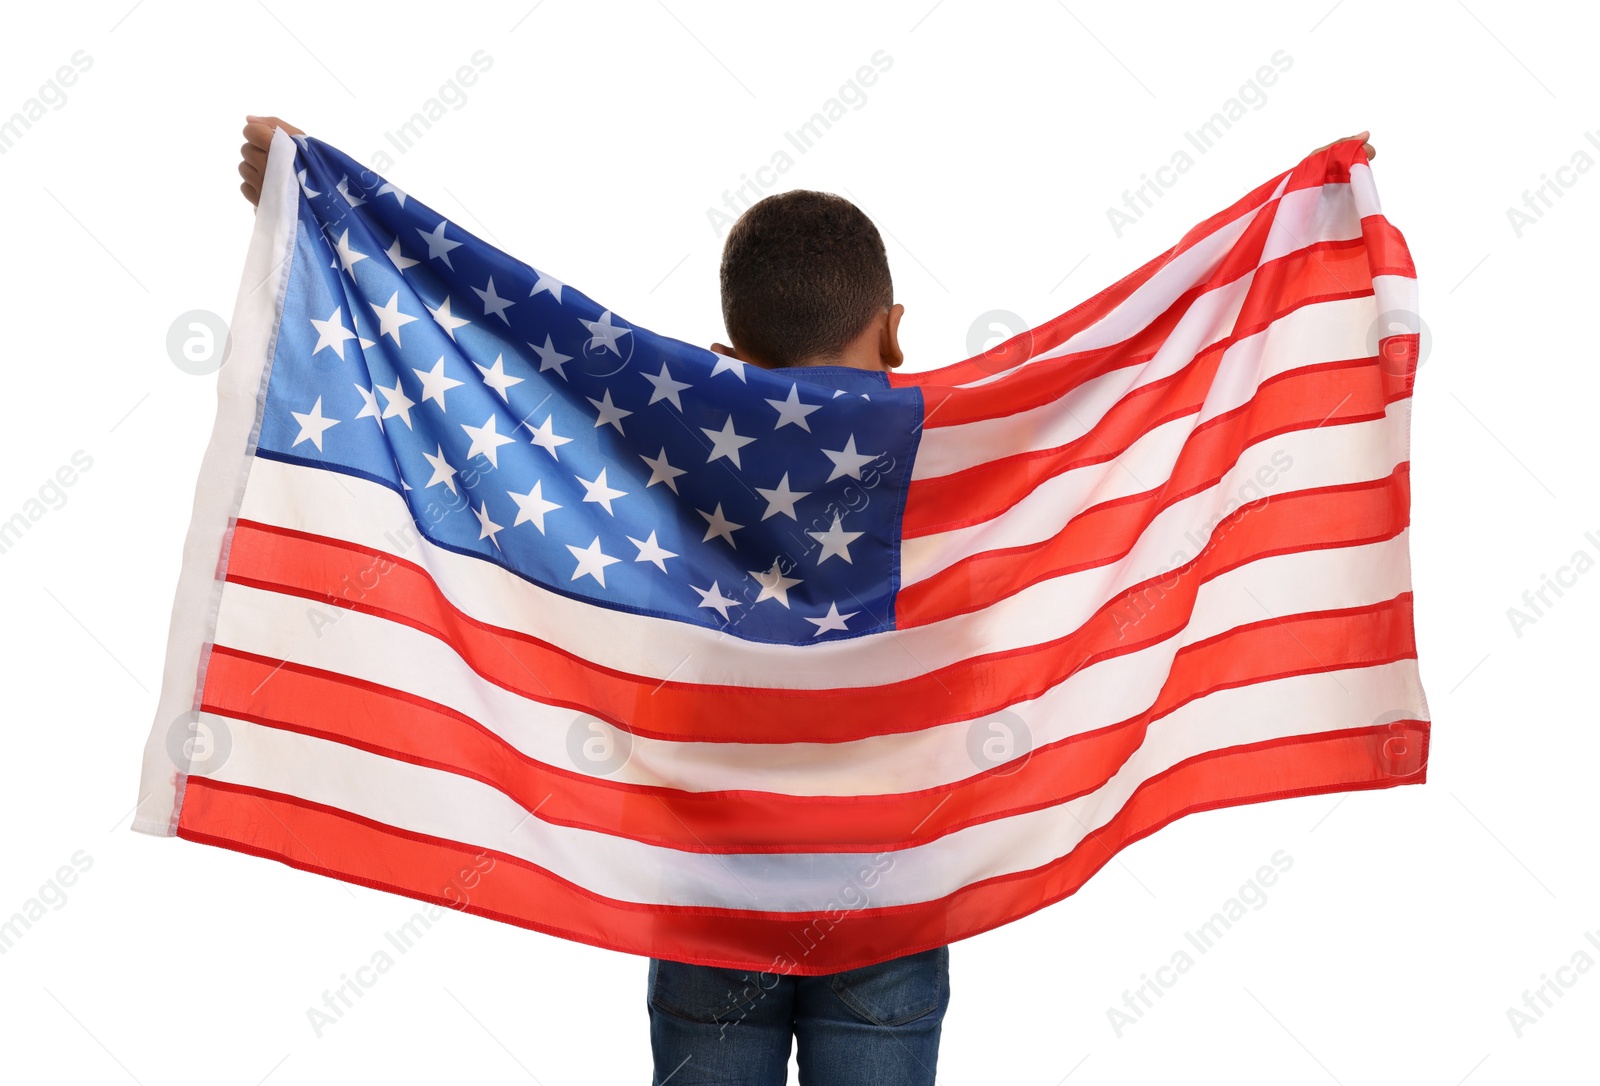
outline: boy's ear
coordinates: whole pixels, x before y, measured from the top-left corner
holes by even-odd
[[[880,359],[886,369],[892,369],[901,365],[905,359],[898,340],[898,328],[904,312],[904,304],[896,303],[890,306],[880,336],[879,349]]]

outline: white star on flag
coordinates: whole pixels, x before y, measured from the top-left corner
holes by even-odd
[[[404,255],[400,245],[400,239],[397,235],[391,245],[386,251],[386,255],[397,270],[402,272],[406,269],[416,265],[421,262]]]
[[[667,365],[663,362],[659,376],[644,372],[640,375],[653,385],[653,391],[647,405],[651,405],[663,399],[667,399],[681,411],[683,407],[678,395],[680,391],[690,388],[691,384],[677,381],[671,377]]]
[[[522,383],[524,378],[508,375],[504,371],[503,354],[499,354],[491,367],[485,367],[475,362],[472,364],[479,370],[485,384],[496,392],[507,403],[509,399],[508,391],[511,386]]]
[[[618,433],[625,433],[620,420],[634,412],[618,407],[612,403],[610,389],[603,390],[603,400],[596,400],[590,396],[585,398],[598,410],[598,416],[594,423],[594,427],[598,428],[608,423],[614,426]]]
[[[448,221],[442,219],[432,232],[416,228],[425,241],[428,249],[427,258],[432,259],[438,258],[442,260],[446,266],[454,270],[448,255],[450,251],[465,243],[449,240],[444,237],[444,231]]]
[[[756,491],[767,501],[768,505],[762,517],[763,521],[781,512],[794,520],[798,520],[794,505],[800,499],[807,496],[812,492],[798,492],[790,489],[786,471],[776,489],[771,489],[756,487]]]
[[[709,589],[702,589],[697,586],[690,585],[701,597],[699,607],[716,609],[726,622],[729,618],[727,607],[740,605],[740,601],[721,595],[718,582],[714,581]]]
[[[740,449],[756,440],[752,437],[743,437],[734,432],[731,413],[720,431],[703,427],[699,428],[713,441],[713,446],[708,456],[707,464],[721,457],[726,457],[732,461],[736,467],[742,468],[739,455]]]
[[[723,372],[733,373],[743,382],[748,383],[744,370],[745,364],[742,360],[718,353],[716,363],[709,376],[713,376]]]
[[[590,343],[604,348],[621,357],[622,353],[617,344],[621,337],[628,334],[632,330],[612,325],[612,312],[607,310],[602,313],[600,320],[591,322],[580,318],[580,323],[590,330],[591,336]]]
[[[544,346],[531,343],[527,344],[539,355],[540,361],[539,373],[553,369],[565,380],[566,376],[562,367],[564,363],[571,360],[573,356],[564,355],[553,347],[551,336],[546,334]]]
[[[470,460],[474,455],[483,454],[494,467],[498,468],[497,451],[500,446],[513,443],[515,438],[497,433],[496,415],[492,414],[482,428],[462,424],[461,428],[469,435],[472,441],[466,456]]]
[[[482,301],[486,317],[491,314],[499,317],[509,326],[509,320],[505,315],[504,310],[515,303],[499,297],[495,292],[493,279],[491,275],[486,288],[472,288]]]
[[[806,616],[806,621],[816,624],[817,628],[813,636],[818,636],[827,631],[832,630],[847,631],[846,620],[854,616],[857,612],[846,613],[841,615],[835,602],[830,604],[829,612],[821,618],[817,618]]]
[[[749,571],[751,576],[762,586],[755,603],[770,598],[777,599],[785,608],[789,607],[787,592],[790,587],[800,583],[802,579],[786,577],[781,571],[779,559],[775,559],[769,571]]]
[[[343,271],[353,275],[353,267],[355,263],[368,258],[367,254],[358,253],[349,246],[349,232],[347,228],[338,240],[337,247],[338,258]]]
[[[500,549],[495,535],[504,527],[493,522],[487,511],[487,502],[482,505],[473,511],[480,524],[480,530],[479,539],[488,538],[493,542],[497,550]]]
[[[401,380],[397,374],[394,389],[379,385],[375,390],[385,396],[386,403],[381,418],[401,417],[408,429],[413,428],[409,415],[409,410],[414,404],[403,391]]]
[[[572,438],[559,436],[554,432],[553,423],[553,415],[548,415],[543,423],[536,427],[529,423],[524,423],[532,433],[532,443],[549,451],[553,459],[560,460],[556,450],[559,446],[570,442]]]
[[[600,504],[608,514],[615,515],[611,505],[612,500],[622,496],[626,496],[626,492],[612,488],[608,484],[606,480],[607,469],[602,468],[597,477],[591,481],[578,477],[578,481],[585,487],[586,491],[583,501]]]
[[[846,562],[854,564],[848,550],[848,544],[861,536],[863,532],[847,532],[842,529],[841,517],[836,512],[831,528],[826,532],[809,531],[806,533],[823,544],[822,553],[816,558],[819,565],[828,558],[835,555],[842,557]]]
[[[647,539],[642,541],[630,536],[628,540],[638,548],[639,553],[635,561],[649,561],[656,565],[662,572],[666,572],[664,559],[678,556],[675,552],[671,552],[659,546],[656,538],[657,534],[653,529]]]
[[[297,445],[302,441],[311,440],[319,451],[323,450],[322,437],[327,429],[337,424],[340,420],[325,418],[322,414],[321,398],[318,397],[310,413],[290,412],[300,425],[300,431],[293,444]]]
[[[512,491],[507,493],[518,506],[519,511],[512,527],[528,522],[533,522],[541,534],[545,532],[544,515],[549,512],[563,507],[559,504],[545,500],[542,495],[542,481],[537,481],[527,495],[520,495]]]
[[[641,454],[640,458],[652,469],[651,477],[646,484],[647,488],[659,482],[665,483],[674,494],[678,493],[676,482],[676,477],[687,473],[685,469],[677,469],[668,463],[666,450],[662,447],[659,456],[654,459]]]
[[[335,350],[340,360],[344,361],[343,344],[347,339],[358,338],[355,332],[345,327],[342,322],[342,306],[336,308],[327,320],[309,319],[318,332],[318,340],[311,353],[315,354],[325,348],[331,348]]]
[[[453,477],[457,472],[449,463],[442,450],[442,445],[436,444],[437,454],[429,454],[424,451],[422,455],[429,462],[434,472],[425,486],[430,487],[443,482],[453,495],[457,492]]]
[[[461,386],[464,382],[448,377],[444,372],[445,359],[442,355],[431,370],[413,369],[421,384],[423,392],[423,403],[431,399],[436,401],[442,411],[446,411],[444,395],[449,389]]]
[[[362,410],[354,417],[358,419],[365,417],[373,417],[382,431],[383,426],[382,421],[382,414],[373,389],[357,384],[352,385],[364,400]]]
[[[454,340],[455,329],[472,323],[469,319],[452,316],[451,307],[451,300],[447,295],[437,309],[425,306],[433,318],[446,332]]]
[[[845,449],[839,451],[821,450],[834,462],[834,468],[826,481],[830,482],[844,474],[859,480],[861,476],[860,470],[862,466],[876,459],[879,454],[857,454],[853,433],[847,440]]]
[[[398,306],[398,292],[396,291],[386,305],[381,307],[374,303],[368,302],[378,316],[380,324],[379,338],[387,334],[393,338],[397,347],[401,347],[400,330],[404,325],[421,318],[402,313]]]
[[[601,550],[600,541],[597,535],[588,548],[581,548],[568,544],[567,548],[578,561],[578,565],[571,578],[575,580],[584,575],[592,576],[601,586],[605,586],[604,569],[622,559],[606,555]]]
[[[536,296],[542,291],[549,291],[558,304],[562,301],[561,294],[564,283],[554,277],[535,270],[538,277],[530,293],[530,297]]]
[[[720,502],[716,505],[714,513],[708,513],[702,510],[696,511],[708,521],[708,528],[701,542],[708,542],[713,538],[719,536],[727,541],[730,546],[735,546],[731,533],[745,526],[730,521],[724,516]]]
[[[808,405],[801,402],[798,397],[798,384],[790,386],[788,397],[783,400],[766,399],[766,402],[778,411],[778,418],[774,426],[775,430],[792,423],[809,432],[810,428],[807,418],[810,414],[820,409],[821,405]]]

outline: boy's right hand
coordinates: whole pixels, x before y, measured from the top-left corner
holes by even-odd
[[[247,123],[243,130],[246,142],[241,148],[241,161],[237,169],[243,179],[240,188],[247,200],[254,206],[259,204],[260,191],[274,127],[281,127],[290,135],[301,135],[303,131],[275,117],[260,117],[247,114]]]

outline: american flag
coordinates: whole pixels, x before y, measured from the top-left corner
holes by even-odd
[[[762,370],[638,327],[554,276],[512,258],[322,141],[275,133],[191,521],[134,829],[208,843],[602,947],[681,961],[811,975],[851,968],[976,935],[1069,896],[1121,849],[1187,813],[1262,800],[1423,782],[1429,729],[1413,638],[1409,553],[1409,409],[1419,350],[1414,269],[1401,234],[1384,219],[1359,140],[1321,150],[1194,228],[1175,246],[1069,312],[967,360],[924,372]]]

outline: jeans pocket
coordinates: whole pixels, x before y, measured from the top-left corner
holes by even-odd
[[[767,993],[758,984],[764,974],[683,963],[669,960],[652,960],[649,1004],[654,1008],[692,1022],[718,1024],[737,1020],[745,1016],[749,1007]]]
[[[830,983],[832,990],[851,1011],[868,1023],[881,1026],[903,1025],[938,1011],[942,1015],[949,993],[948,946],[941,947],[832,975]]]

